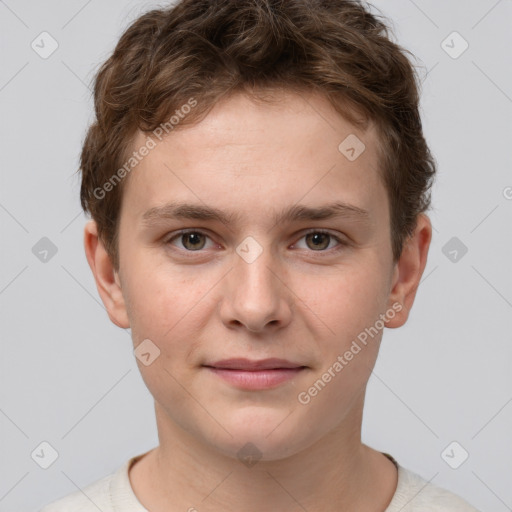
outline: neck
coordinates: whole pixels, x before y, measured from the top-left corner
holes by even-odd
[[[157,404],[156,411],[160,445],[148,453],[133,466],[130,472],[131,483],[138,500],[151,512],[197,511],[260,510],[279,512],[286,510],[306,510],[310,512],[346,512],[356,510],[383,512],[391,500],[397,486],[397,472],[393,463],[382,454],[361,443],[362,406],[349,425],[344,423],[307,448],[286,458],[277,460],[259,460],[252,464],[244,464],[239,460],[221,453],[213,447],[199,443],[196,438],[176,425]]]

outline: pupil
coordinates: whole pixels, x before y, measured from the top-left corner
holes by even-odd
[[[322,246],[322,248],[326,248],[325,241],[326,240],[327,240],[329,235],[322,233],[315,233],[311,235],[308,235],[313,238],[313,244],[317,247]],[[322,238],[324,239],[324,243],[322,243]]]
[[[187,242],[184,246],[191,245],[192,245],[192,248],[196,248],[199,243],[200,246],[200,235],[197,233],[189,233],[185,235]]]

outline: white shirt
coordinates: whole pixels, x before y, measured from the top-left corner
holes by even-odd
[[[129,467],[145,454],[141,454],[130,459],[115,472],[87,486],[81,491],[76,491],[64,497],[45,506],[40,512],[99,512],[149,512],[138,500],[131,486],[129,478]],[[431,484],[415,473],[401,466],[388,454],[384,454],[394,462],[398,469],[398,481],[396,490],[390,503],[384,512],[480,512],[463,499],[447,490]]]

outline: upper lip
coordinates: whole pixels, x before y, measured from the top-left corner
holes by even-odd
[[[286,360],[277,358],[271,358],[259,360],[252,360],[244,358],[233,358],[231,359],[221,360],[203,366],[226,369],[234,369],[251,371],[269,369],[292,368],[300,368],[306,366]]]

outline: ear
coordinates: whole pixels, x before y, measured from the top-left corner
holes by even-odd
[[[122,328],[128,328],[130,326],[125,303],[118,274],[114,269],[110,258],[98,236],[97,226],[95,221],[91,219],[86,225],[84,229],[84,246],[87,259],[94,276],[99,294],[106,309],[110,319],[114,324]]]
[[[402,253],[394,268],[390,295],[388,301],[389,308],[395,303],[394,309],[397,311],[393,318],[386,321],[386,327],[392,328],[396,328],[405,324],[407,320],[414,301],[417,290],[426,265],[428,252],[432,236],[432,228],[430,220],[425,214],[419,214],[416,227],[413,233],[405,242]],[[397,304],[398,302],[402,307],[399,312]]]

